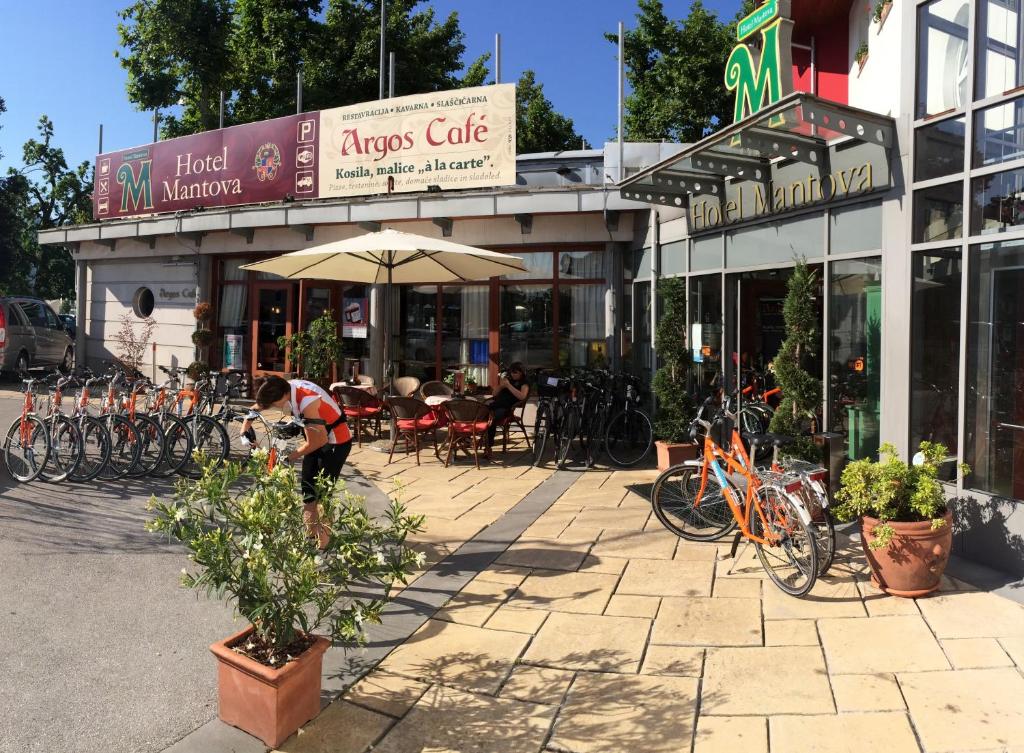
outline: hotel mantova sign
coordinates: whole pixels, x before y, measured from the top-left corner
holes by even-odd
[[[774,103],[793,91],[792,40],[792,21],[790,17],[790,0],[769,0],[737,23],[738,44],[732,51],[726,63],[725,82],[728,90],[736,92],[734,122],[738,122]]]

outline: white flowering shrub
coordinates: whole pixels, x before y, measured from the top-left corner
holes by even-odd
[[[392,583],[405,583],[423,556],[405,546],[406,536],[422,529],[422,516],[409,516],[400,502],[392,500],[383,523],[375,522],[366,512],[362,499],[322,476],[316,480],[321,520],[329,532],[329,541],[322,551],[303,523],[303,503],[294,467],[281,463],[268,472],[265,459],[255,455],[246,465],[232,463],[216,468],[204,463],[201,479],[179,481],[172,501],[149,500],[155,517],[146,524],[147,530],[166,534],[188,548],[191,565],[182,570],[181,585],[233,601],[238,613],[256,628],[244,652],[269,665],[282,664],[309,644],[306,635],[319,633],[332,640],[358,644],[365,639],[364,625],[379,621]]]

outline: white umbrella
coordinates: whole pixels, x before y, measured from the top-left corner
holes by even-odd
[[[526,271],[521,258],[438,239],[387,229],[288,253],[265,261],[242,265],[243,269],[274,274],[285,278],[334,280],[370,284],[387,283],[387,300],[390,305],[392,284],[421,284],[477,281],[512,272]],[[389,316],[384,315],[384,357],[385,379],[390,378],[389,341]]]

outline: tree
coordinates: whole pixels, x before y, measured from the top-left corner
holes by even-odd
[[[812,460],[820,460],[820,453],[806,435],[808,425],[815,420],[822,401],[822,386],[820,378],[805,371],[804,364],[820,345],[819,320],[816,304],[817,292],[817,276],[803,260],[799,260],[788,282],[787,295],[782,308],[787,335],[772,365],[777,383],[782,391],[783,398],[772,418],[770,432],[801,437],[801,441],[786,452]]]
[[[168,109],[182,104],[181,117],[163,112],[163,135],[171,137],[218,127],[219,92],[231,90],[233,62],[229,39],[231,31],[231,0],[139,0],[118,14],[122,20],[117,29],[125,54],[114,52],[129,75],[126,86],[129,98],[140,110]]]
[[[536,82],[534,70],[525,70],[519,80],[516,90],[517,124],[517,153],[547,152],[578,148],[581,143],[581,137],[576,133],[573,121],[557,112],[550,101],[544,96],[543,85]]]
[[[37,123],[41,140],[29,139],[23,146],[23,170],[10,169],[0,192],[0,215],[5,221],[0,224],[0,285],[10,294],[31,294],[46,298],[68,298],[74,296],[74,263],[66,249],[53,248],[41,249],[36,235],[40,230],[90,221],[92,182],[89,162],[84,162],[74,169],[68,167],[63,150],[53,145],[54,129],[52,121],[44,114]]]
[[[226,123],[252,122],[295,113],[296,72],[303,67],[303,109],[323,109],[376,99],[379,94],[380,0],[328,0],[325,11],[322,0],[139,0],[123,11],[118,29],[123,50],[118,54],[128,73],[128,98],[141,109],[181,107],[181,115],[164,114],[163,136],[183,135],[217,127],[220,91],[226,92]],[[388,0],[387,5],[387,47],[396,54],[396,95],[453,89],[469,78],[478,81],[486,56],[473,63],[462,80],[458,77],[465,48],[456,13],[438,22],[433,9],[422,0]]]
[[[662,0],[638,0],[637,26],[624,34],[626,76],[633,92],[626,98],[625,135],[628,140],[641,141],[669,140],[690,143],[699,140],[712,131],[731,122],[733,109],[731,97],[723,81],[726,60],[735,42],[735,22],[723,23],[698,0],[693,0],[687,17],[677,22],[666,16]],[[744,0],[738,18],[752,11],[755,4],[753,0]],[[617,43],[617,35],[605,34],[606,38]]]

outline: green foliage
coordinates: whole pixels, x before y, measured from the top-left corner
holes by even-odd
[[[207,462],[199,481],[180,481],[170,502],[151,499],[148,507],[155,515],[146,525],[148,531],[163,533],[183,544],[189,552],[190,566],[182,569],[181,585],[218,597],[232,600],[238,613],[253,625],[260,640],[273,648],[270,663],[287,661],[285,650],[302,633],[313,634],[321,630],[332,640],[359,643],[365,639],[364,625],[379,622],[392,583],[405,583],[415,567],[422,564],[422,556],[403,545],[408,534],[422,530],[422,517],[406,515],[402,504],[391,502],[384,525],[370,518],[361,499],[321,475],[316,482],[321,521],[330,533],[326,549],[320,550],[308,534],[296,474],[291,464],[280,464],[268,472],[266,451],[255,452],[245,467],[234,462],[218,468]],[[382,585],[379,598],[356,597],[351,589],[356,585],[365,594],[373,583]]]
[[[820,337],[816,304],[817,286],[816,274],[803,260],[799,260],[788,282],[787,296],[782,307],[787,335],[772,366],[777,384],[782,391],[783,398],[772,419],[769,431],[801,438],[797,444],[787,449],[787,454],[820,463],[820,451],[806,435],[808,426],[815,420],[822,401],[822,387],[820,378],[807,372],[803,366],[807,358],[815,353]]]
[[[632,92],[626,99],[625,133],[627,140],[696,142],[708,133],[732,122],[733,99],[723,82],[725,63],[735,43],[735,23],[723,23],[698,0],[692,2],[688,16],[680,21],[671,20],[666,14],[662,0],[638,0],[636,27],[625,32],[624,39],[627,76]],[[745,0],[738,18],[753,10],[754,2]],[[617,44],[617,34],[605,34],[607,39]]]
[[[84,162],[74,169],[68,167],[63,151],[53,145],[54,127],[48,116],[42,115],[38,123],[39,139],[30,139],[24,144],[22,158],[24,166],[21,170],[10,169],[6,177],[0,180],[0,289],[9,294],[35,295],[47,299],[74,297],[74,263],[67,249],[53,247],[41,248],[36,235],[42,230],[91,220],[91,182],[89,162]]]
[[[859,64],[863,64],[864,60],[868,57],[869,51],[869,47],[866,41],[860,44],[855,53],[855,58]]]
[[[557,112],[550,101],[544,96],[542,84],[537,83],[534,71],[526,69],[520,78],[516,87],[517,123],[517,153],[522,154],[555,151],[581,148],[581,138],[575,131],[573,121]]]
[[[319,383],[327,380],[335,363],[342,360],[342,343],[338,335],[338,328],[331,311],[326,311],[322,316],[310,323],[307,330],[298,332],[290,337],[278,337],[278,347],[290,349],[290,359],[297,364],[297,371],[305,378]]]
[[[194,345],[201,348],[205,348],[212,344],[214,338],[214,334],[211,330],[203,329],[198,329],[192,333],[191,338]]]
[[[165,138],[217,128],[220,90],[226,92],[225,124],[247,123],[295,113],[296,72],[303,67],[303,108],[308,111],[378,99],[380,0],[330,0],[325,4],[320,0],[139,0],[121,12],[119,57],[128,74],[128,98],[142,110],[165,109],[162,131]],[[458,77],[465,48],[456,13],[440,21],[425,0],[388,0],[387,5],[387,47],[397,56],[395,89],[398,96],[481,84],[486,73],[484,57],[472,63],[461,81]]]
[[[880,522],[871,533],[876,537],[870,547],[877,549],[889,547],[895,533],[889,522],[917,522],[931,520],[933,528],[943,525],[946,508],[946,500],[941,483],[937,480],[938,469],[949,453],[944,445],[925,441],[919,445],[923,463],[911,466],[899,458],[895,447],[886,443],[880,448],[878,461],[863,459],[852,462],[843,470],[840,487],[835,496],[838,504],[833,507],[833,513],[841,520],[850,520],[867,515],[878,518]]]
[[[191,363],[186,369],[186,375],[195,382],[210,373],[210,366],[206,361],[196,360]]]
[[[892,0],[877,0],[873,10],[873,19],[876,23],[880,23],[882,18],[883,13],[887,4],[891,4]]]
[[[663,303],[663,312],[659,319],[655,335],[655,347],[661,365],[652,379],[652,389],[658,401],[654,427],[657,438],[672,443],[684,442],[688,439],[690,423],[695,413],[693,402],[688,391],[687,379],[691,363],[691,356],[686,344],[686,282],[684,278],[663,278],[658,281],[657,295]]]

